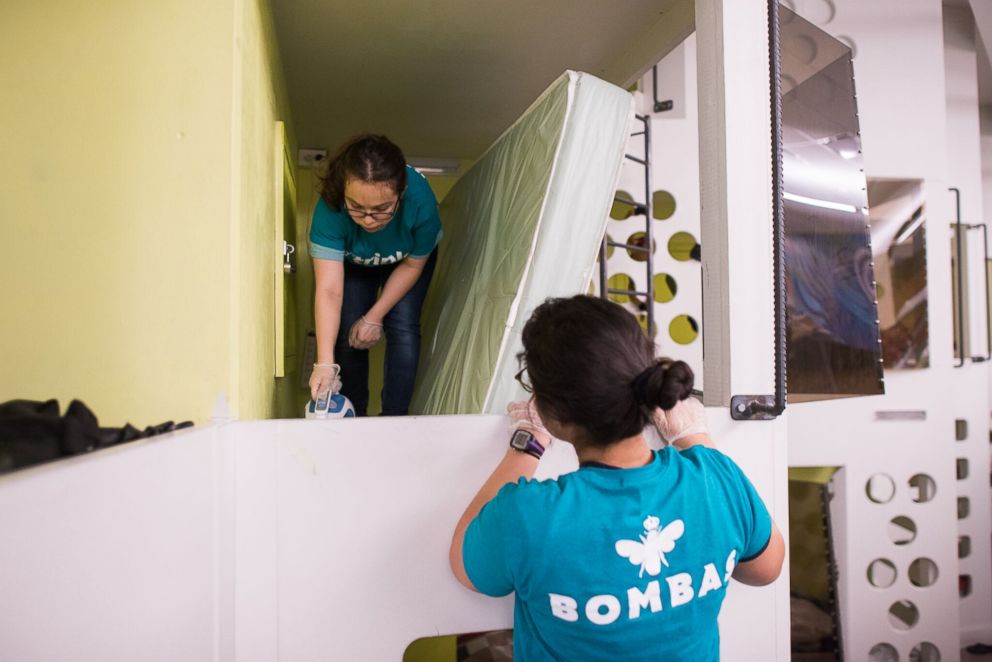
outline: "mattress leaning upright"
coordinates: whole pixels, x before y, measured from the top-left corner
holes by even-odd
[[[514,381],[522,327],[534,307],[548,297],[578,294],[588,287],[616,185],[633,117],[633,98],[628,92],[587,74],[568,71],[555,81],[487,151],[451,190],[440,207],[446,241],[425,307],[422,362],[412,410],[426,414],[502,413],[507,402],[524,394]]]

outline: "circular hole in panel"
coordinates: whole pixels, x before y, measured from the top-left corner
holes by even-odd
[[[917,534],[917,528],[915,522],[908,517],[904,516],[898,516],[889,521],[888,534],[891,541],[897,545],[904,545],[908,544],[914,540]]]
[[[664,273],[659,273],[654,276],[654,300],[658,303],[666,303],[674,299],[677,292],[677,284],[675,280],[671,275]]]
[[[959,575],[958,584],[959,582],[959,597],[966,597],[970,595],[972,591],[972,580],[970,575]]]
[[[607,289],[628,290],[632,291],[636,289],[635,284],[632,278],[628,275],[624,273],[618,273],[609,277],[607,284]],[[631,297],[625,294],[608,293],[608,299],[617,303],[627,303],[632,301]]]
[[[912,649],[910,653],[910,660],[913,662],[940,662],[941,658],[939,650],[936,646],[929,642],[921,642]]]
[[[957,458],[956,463],[956,476],[957,480],[964,480],[968,478],[969,472],[969,464],[967,458]]]
[[[898,653],[894,647],[887,643],[879,643],[872,647],[869,653],[869,660],[872,662],[898,662],[899,658]]]
[[[968,427],[967,420],[963,419],[955,419],[955,439],[958,441],[963,441],[967,438],[968,434]]]
[[[877,588],[888,588],[895,582],[897,575],[896,567],[889,559],[879,558],[870,563],[867,570],[867,577],[870,584]]]
[[[669,326],[669,333],[671,338],[676,342],[680,344],[687,345],[696,340],[699,334],[699,327],[695,320],[689,315],[682,314],[675,317],[671,322]]]
[[[665,220],[674,215],[676,208],[676,201],[674,197],[670,192],[663,190],[653,191],[652,198],[652,215],[655,220]]]
[[[615,250],[614,246],[609,244],[614,241],[612,237],[607,233],[607,244],[606,253],[607,259],[612,258]]]
[[[623,220],[631,217],[634,213],[636,207],[633,196],[629,192],[622,190],[618,190],[615,194],[613,203],[610,213],[610,217],[615,220]]]
[[[971,553],[971,541],[970,536],[963,535],[958,537],[958,558],[960,559],[967,558]]]
[[[686,262],[692,259],[698,259],[698,248],[698,243],[693,235],[687,232],[681,231],[673,234],[668,242],[668,250],[671,256],[678,261]]]
[[[930,559],[921,557],[914,560],[910,565],[908,571],[908,577],[913,585],[919,587],[926,587],[930,586],[937,580],[938,574],[937,564]]]
[[[881,283],[876,283],[876,297],[878,301],[882,301],[885,297],[886,291],[884,287]]]
[[[919,610],[913,602],[906,600],[900,600],[895,602],[890,606],[888,614],[890,623],[894,629],[903,631],[908,630],[915,626],[919,619]]]
[[[832,0],[807,0],[803,3],[802,12],[803,16],[809,21],[820,26],[828,25],[834,18],[836,14],[836,9]]]
[[[628,245],[643,248],[647,247],[646,233],[641,230],[630,235],[626,242]],[[646,262],[648,257],[647,253],[641,250],[637,250],[628,248],[626,250],[631,259],[638,262]],[[656,248],[656,242],[652,240],[651,252],[654,253]]]
[[[935,481],[929,475],[920,473],[913,476],[908,480],[911,498],[915,503],[924,503],[933,499],[936,489]]]
[[[957,515],[958,519],[963,519],[968,517],[970,513],[970,501],[968,497],[957,497]]]
[[[895,494],[895,482],[889,475],[882,473],[878,473],[871,476],[866,484],[866,494],[869,500],[875,503],[882,504],[887,503],[892,500]]]

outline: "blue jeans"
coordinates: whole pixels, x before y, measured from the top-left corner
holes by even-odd
[[[422,306],[433,274],[437,256],[436,248],[428,260],[420,277],[414,285],[383,319],[386,346],[382,394],[382,415],[396,416],[407,415],[418,368],[421,336],[420,318]],[[342,392],[352,403],[358,416],[366,416],[369,397],[369,350],[358,350],[349,346],[348,337],[351,327],[375,304],[382,288],[397,265],[370,267],[355,265],[346,261],[344,267],[344,284],[340,326],[335,346],[335,359],[341,367]]]

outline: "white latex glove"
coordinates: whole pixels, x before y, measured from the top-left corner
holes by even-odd
[[[511,418],[510,429],[511,436],[515,430],[526,430],[532,434],[542,446],[546,449],[550,446],[552,438],[549,432],[545,427],[537,411],[532,399],[524,401],[511,402],[507,407],[507,412]]]
[[[349,332],[349,345],[353,348],[363,350],[368,350],[381,340],[383,333],[383,325],[367,321],[364,316],[358,319],[352,326]]]
[[[340,366],[337,364],[314,364],[309,383],[312,399],[317,400],[319,395],[325,391],[330,390],[332,394],[340,391],[342,384],[339,377],[340,373]]]
[[[705,409],[702,403],[693,396],[680,401],[670,410],[666,411],[659,408],[654,411],[652,418],[659,433],[665,441],[677,445],[675,442],[692,434],[703,433],[708,433],[705,415]]]

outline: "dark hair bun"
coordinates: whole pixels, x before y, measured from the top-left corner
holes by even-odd
[[[632,385],[635,397],[639,403],[652,409],[657,408],[668,410],[672,408],[680,401],[688,398],[691,393],[694,381],[694,376],[692,370],[685,362],[662,359],[645,369],[634,381]]]

